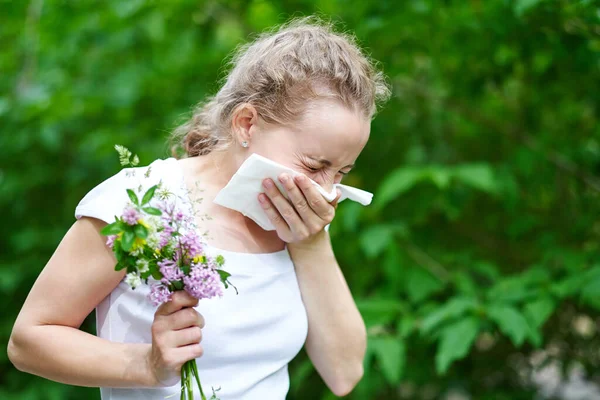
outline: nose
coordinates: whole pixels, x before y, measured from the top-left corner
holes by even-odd
[[[331,192],[333,188],[334,183],[338,183],[336,182],[332,182],[328,180],[316,178],[315,181],[316,182],[324,189],[328,192]]]

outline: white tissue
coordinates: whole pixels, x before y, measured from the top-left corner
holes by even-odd
[[[257,154],[251,154],[244,162],[225,187],[219,192],[214,200],[216,204],[238,211],[247,217],[253,219],[263,230],[274,230],[275,228],[271,223],[258,201],[258,195],[264,191],[262,184],[264,179],[271,178],[279,188],[282,193],[286,196],[286,191],[278,180],[278,176],[283,173],[287,173],[291,176],[301,175],[300,173]],[[360,189],[336,183],[329,193],[317,183],[311,180],[312,183],[329,202],[333,201],[337,194],[336,189],[340,189],[341,195],[339,201],[350,199],[366,206],[371,203],[373,194]]]

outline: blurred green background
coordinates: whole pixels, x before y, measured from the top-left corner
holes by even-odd
[[[0,0],[0,295],[0,342],[4,347],[17,314],[34,280],[73,221],[74,206],[88,190],[120,169],[113,145],[119,142],[139,154],[144,164],[169,156],[166,140],[171,129],[186,116],[192,105],[217,90],[227,54],[251,35],[293,17],[317,13],[340,23],[340,29],[353,31],[388,75],[395,95],[373,122],[372,138],[347,182],[375,192],[375,203],[367,208],[343,202],[331,230],[336,253],[367,324],[370,338],[363,380],[349,399],[481,399],[600,398],[593,383],[600,383],[600,179],[600,4],[595,1],[486,0],[454,1],[413,0],[159,1]],[[2,348],[0,352],[0,399],[99,399],[99,390],[62,385],[15,371]],[[291,366],[290,399],[334,399],[303,353]],[[570,397],[560,380],[578,376],[588,392],[580,397]],[[84,328],[93,332],[93,317],[89,317]]]

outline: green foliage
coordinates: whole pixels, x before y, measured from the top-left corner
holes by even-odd
[[[141,205],[143,206],[147,204],[151,201],[154,196],[155,192],[158,187],[158,185],[155,185],[150,188],[147,191],[144,195],[142,199],[142,203]]]
[[[479,331],[479,321],[474,317],[467,317],[449,325],[440,331],[439,347],[435,359],[437,372],[441,374],[445,373],[453,361],[462,358],[467,355]]]
[[[598,4],[593,1],[504,0],[440,2],[429,0],[367,2],[362,0],[292,1],[76,1],[34,1],[0,2],[0,124],[0,205],[4,215],[0,244],[0,290],[3,295],[0,337],[5,344],[17,314],[31,286],[73,220],[73,208],[87,191],[119,169],[112,146],[119,142],[120,163],[127,168],[139,162],[126,147],[137,149],[143,161],[167,156],[166,135],[194,104],[216,91],[227,53],[254,33],[299,14],[324,13],[354,33],[383,68],[393,87],[394,96],[373,122],[370,141],[345,183],[375,192],[373,205],[366,208],[343,201],[330,230],[337,256],[367,326],[369,338],[364,377],[349,399],[442,399],[452,390],[461,390],[474,399],[535,399],[528,377],[533,370],[529,358],[538,350],[567,369],[576,363],[591,375],[600,368],[598,321],[600,306],[600,119],[600,48]],[[65,399],[98,398],[98,390],[58,384],[16,371],[0,352],[0,399]],[[292,363],[290,399],[332,399],[304,352]],[[159,215],[161,210],[143,207],[148,214]],[[93,332],[92,317],[82,327]],[[581,321],[591,321],[592,328],[582,327]]]
[[[133,190],[131,189],[126,189],[128,195],[131,201],[134,205],[139,206],[139,200],[137,196]]]
[[[159,216],[163,213],[160,211],[160,209],[153,207],[143,207],[142,210],[148,214],[156,216]]]

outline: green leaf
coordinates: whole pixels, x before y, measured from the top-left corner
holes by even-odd
[[[467,317],[445,327],[441,333],[439,344],[435,359],[437,374],[444,374],[448,369],[452,362],[463,358],[467,355],[471,347],[479,332],[480,326],[479,320],[474,317]]]
[[[159,268],[154,268],[156,269],[152,269],[151,276],[156,280],[161,280],[163,277],[162,273],[157,269]]]
[[[430,273],[422,268],[418,267],[413,267],[407,270],[406,290],[408,296],[413,303],[419,302],[438,292],[443,289],[444,284]]]
[[[133,190],[131,189],[127,189],[127,193],[131,201],[137,206],[139,206],[139,200],[137,196]]]
[[[127,267],[127,265],[123,263],[119,262],[115,265],[115,271],[119,271]]]
[[[174,290],[178,291],[179,290],[183,290],[184,286],[184,285],[182,281],[171,281],[170,284]]]
[[[519,312],[516,308],[506,305],[492,305],[487,310],[487,314],[492,321],[496,322],[501,332],[508,336],[516,347],[520,346],[528,334],[528,322],[521,312]]]
[[[438,167],[432,167],[428,169],[426,174],[429,178],[439,189],[443,189],[447,188],[449,184],[451,179],[451,175],[449,170],[445,167],[436,166]]]
[[[403,340],[399,338],[388,336],[383,336],[379,337],[373,337],[369,338],[369,344],[381,368],[383,374],[385,378],[390,385],[397,385],[400,381],[404,369],[405,361],[405,345]]]
[[[120,221],[117,221],[107,225],[101,230],[101,234],[107,236],[111,235],[115,235],[121,232],[122,230],[122,225]]]
[[[573,276],[570,276],[563,280],[552,285],[551,288],[552,293],[557,296],[563,298],[579,293],[581,288],[585,282],[584,278],[581,274],[577,274]]]
[[[227,283],[226,283],[231,274],[226,271],[221,269],[217,269],[216,271],[217,271],[221,279],[221,280],[227,289]]]
[[[471,164],[467,165],[460,165],[453,168],[453,177],[466,185],[490,194],[496,194],[498,191],[498,186],[492,170],[490,166],[486,164]]]
[[[581,300],[585,303],[599,310],[600,310],[600,279],[596,279],[588,282],[585,285],[581,290]]]
[[[136,224],[134,228],[134,232],[137,237],[142,239],[146,239],[148,236],[148,229],[144,226],[140,224]]]
[[[135,235],[133,231],[125,231],[122,238],[121,242],[122,246],[122,249],[126,252],[130,251],[135,239]]]
[[[151,207],[143,207],[142,210],[148,214],[158,216],[162,215],[162,211],[157,208]]]
[[[238,292],[237,287],[231,283],[228,279],[231,275],[231,274],[221,269],[220,269],[215,270],[219,273],[221,280],[221,281],[226,289],[228,289],[230,285],[231,286],[235,289],[237,295]]]
[[[537,297],[536,289],[531,287],[525,275],[517,275],[515,276],[506,277],[496,283],[492,288],[488,290],[487,295],[488,299],[495,303],[504,302],[520,302],[535,298]]]
[[[367,326],[382,325],[390,323],[398,317],[402,312],[406,310],[406,305],[399,301],[391,299],[358,299],[356,303],[359,310],[364,319]]]
[[[397,325],[397,330],[399,334],[402,338],[406,338],[412,334],[415,328],[416,324],[416,320],[414,316],[410,314],[403,314],[400,320]]]
[[[453,298],[442,306],[426,316],[421,322],[420,326],[420,330],[423,334],[427,334],[438,327],[443,323],[448,322],[461,316],[467,312],[476,309],[477,303],[475,299],[471,298]]]
[[[407,191],[417,184],[421,180],[422,172],[420,169],[406,167],[397,169],[391,173],[386,177],[376,193],[374,206],[378,209],[382,208],[401,194]]]
[[[367,258],[372,259],[376,257],[388,246],[393,242],[394,230],[388,225],[376,225],[363,232],[360,237],[360,245]]]
[[[143,206],[149,203],[152,199],[156,190],[158,187],[158,185],[154,185],[145,193],[142,199],[142,206]]]
[[[537,328],[541,327],[552,314],[554,312],[556,305],[552,298],[548,297],[543,297],[532,302],[528,303],[524,306],[524,312],[530,321],[533,328]]]
[[[528,321],[528,335],[529,341],[534,347],[539,348],[543,342],[543,338],[539,328],[535,328],[532,324],[531,321]]]

